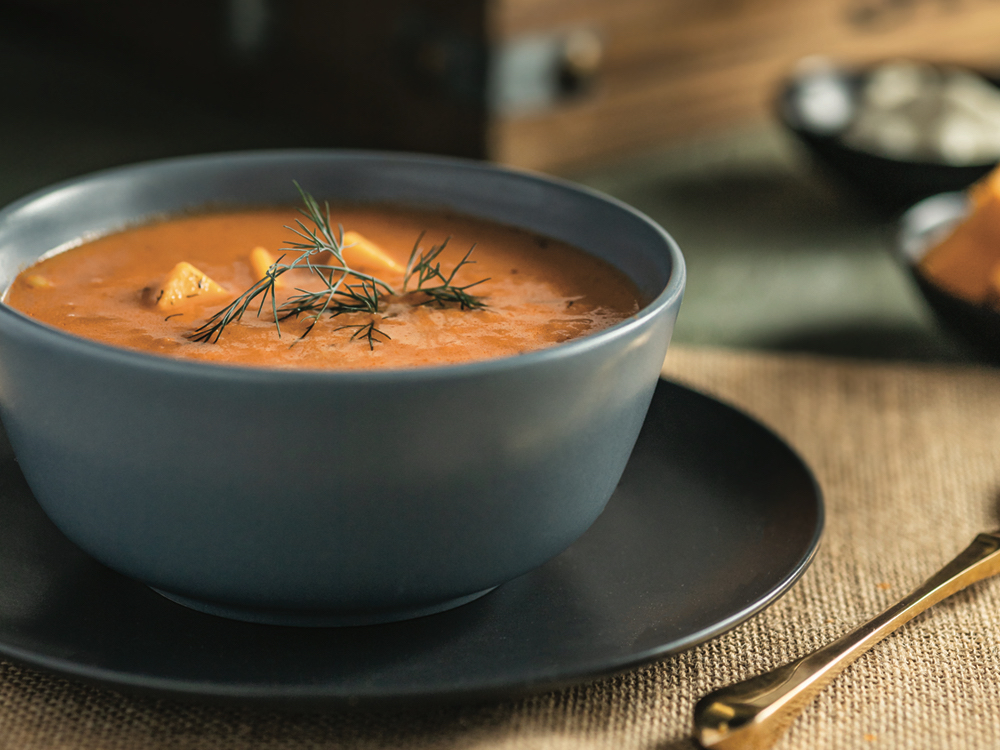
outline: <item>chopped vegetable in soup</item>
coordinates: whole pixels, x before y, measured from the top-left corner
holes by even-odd
[[[507,226],[465,216],[382,206],[336,205],[327,212],[305,194],[307,209],[275,208],[181,216],[134,227],[87,242],[43,260],[21,273],[7,291],[7,304],[43,322],[85,338],[150,353],[232,365],[324,369],[399,368],[464,362],[522,354],[602,330],[638,312],[641,302],[637,287],[616,268],[567,244]]]

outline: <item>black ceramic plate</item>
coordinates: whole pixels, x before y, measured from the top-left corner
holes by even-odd
[[[550,688],[623,670],[687,648],[726,631],[775,600],[801,575],[815,552],[823,521],[822,499],[810,471],[782,441],[752,419],[719,402],[662,380],[628,468],[604,514],[577,543],[553,560],[472,603],[444,613],[405,622],[367,627],[308,629],[247,624],[198,613],[172,603],[138,583],[110,571],[83,554],[47,521],[26,486],[7,446],[0,453],[0,655],[13,661],[121,689],[151,690],[177,697],[259,701],[295,707],[485,698]]]

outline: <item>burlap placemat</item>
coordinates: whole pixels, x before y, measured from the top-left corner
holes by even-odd
[[[968,544],[978,531],[1000,527],[1000,371],[970,368],[886,365],[798,357],[675,348],[667,359],[667,374],[737,405],[765,422],[795,446],[814,470],[826,495],[828,522],[820,552],[802,580],[772,608],[716,640],[640,670],[573,689],[500,704],[392,714],[335,713],[299,715],[175,703],[125,695],[72,683],[0,662],[0,750],[76,748],[80,750],[342,748],[552,748],[688,748],[692,705],[706,691],[770,668],[824,644],[901,597]],[[778,748],[1000,748],[1000,580],[991,580],[959,594],[889,638],[847,670],[793,726]]]

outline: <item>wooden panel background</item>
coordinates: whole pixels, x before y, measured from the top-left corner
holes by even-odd
[[[554,169],[624,153],[769,116],[776,87],[798,58],[819,53],[841,61],[861,63],[902,56],[968,64],[983,68],[1000,67],[1000,2],[993,0],[682,0],[491,0],[487,8],[487,36],[495,46],[517,37],[585,26],[599,32],[605,47],[603,66],[595,87],[584,96],[537,113],[492,117],[486,133],[488,156],[499,161],[539,169]]]

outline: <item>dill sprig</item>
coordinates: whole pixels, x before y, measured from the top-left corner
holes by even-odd
[[[423,237],[422,232],[416,242],[409,258],[404,277],[403,292],[406,292],[410,280],[415,274],[417,283],[415,290],[428,295],[428,299],[419,304],[424,305],[436,302],[443,307],[448,303],[457,303],[461,309],[471,309],[482,308],[486,306],[480,297],[469,294],[467,290],[490,279],[486,278],[463,286],[457,286],[453,283],[456,274],[464,266],[474,264],[469,258],[476,246],[472,246],[458,264],[446,275],[442,272],[438,258],[447,246],[451,238],[447,238],[439,245],[433,246],[427,251],[420,251],[420,242]],[[440,283],[432,285],[436,280]]]
[[[300,341],[309,334],[325,314],[333,318],[350,313],[367,313],[373,316],[371,323],[340,326],[334,330],[356,329],[350,340],[365,339],[373,349],[375,343],[392,338],[376,327],[374,317],[380,313],[383,294],[396,296],[394,289],[381,279],[349,267],[343,256],[343,226],[334,230],[328,202],[322,206],[295,182],[304,205],[299,211],[312,225],[297,219],[294,227],[287,227],[298,239],[292,240],[275,263],[268,268],[264,276],[228,305],[211,316],[199,327],[185,335],[195,342],[216,343],[230,324],[240,321],[252,306],[256,306],[256,314],[259,318],[270,300],[270,313],[280,338],[282,321],[308,314],[309,321],[304,331],[295,341]],[[485,302],[466,291],[488,279],[457,287],[453,282],[458,269],[475,262],[468,260],[475,244],[447,276],[436,259],[448,244],[447,240],[425,252],[419,250],[422,232],[411,253],[404,277],[403,294],[412,276],[416,276],[416,290],[429,296],[421,305],[436,301],[443,306],[448,303],[458,304],[461,309],[485,308]],[[278,278],[294,269],[306,269],[323,283],[323,288],[316,292],[296,287],[296,293],[278,305],[276,291]],[[292,262],[283,263],[285,252],[300,252]],[[317,256],[329,254],[332,262],[316,263]]]
[[[366,324],[346,325],[337,327],[333,330],[356,329],[354,334],[350,338],[350,340],[363,339],[368,341],[371,350],[374,350],[374,343],[379,342],[378,336],[384,337],[385,340],[392,340],[389,335],[375,327],[375,321],[373,320]]]
[[[289,263],[283,263],[284,254],[266,271],[264,276],[227,306],[213,315],[204,324],[187,335],[192,341],[216,343],[228,325],[240,321],[255,301],[259,300],[256,313],[259,318],[270,298],[271,316],[281,337],[281,321],[308,312],[312,313],[312,318],[300,339],[309,334],[324,313],[365,312],[374,303],[373,313],[378,311],[378,288],[394,295],[394,290],[380,279],[350,268],[343,260],[343,229],[340,225],[334,232],[328,203],[322,208],[312,196],[295,183],[305,207],[298,211],[313,224],[309,227],[301,220],[296,220],[296,227],[287,227],[300,239],[290,242],[285,251],[299,251],[299,256]],[[296,288],[299,293],[278,306],[275,283],[281,275],[298,268],[305,268],[322,281],[324,288],[316,293]],[[328,253],[336,263],[314,263],[316,256]],[[367,291],[358,292],[358,284],[346,283],[349,278],[356,279]]]
[[[308,312],[313,313],[310,321],[298,340],[305,338],[311,331],[324,313],[329,312],[332,318],[347,313],[369,313],[373,315],[380,312],[380,299],[375,282],[370,283],[364,278],[357,284],[341,284],[339,289],[333,290],[333,285],[326,277],[322,277],[328,288],[315,292],[296,288],[300,294],[290,297],[279,309],[281,321]],[[374,331],[389,338],[381,331]]]
[[[246,291],[237,297],[233,302],[214,314],[203,325],[185,335],[189,339],[197,342],[216,343],[228,325],[239,321],[256,299],[260,296],[260,304],[257,313],[259,317],[270,294],[272,301],[272,309],[280,336],[280,326],[274,294],[275,280],[289,268],[281,266],[279,260],[268,269],[264,277],[256,282]]]

